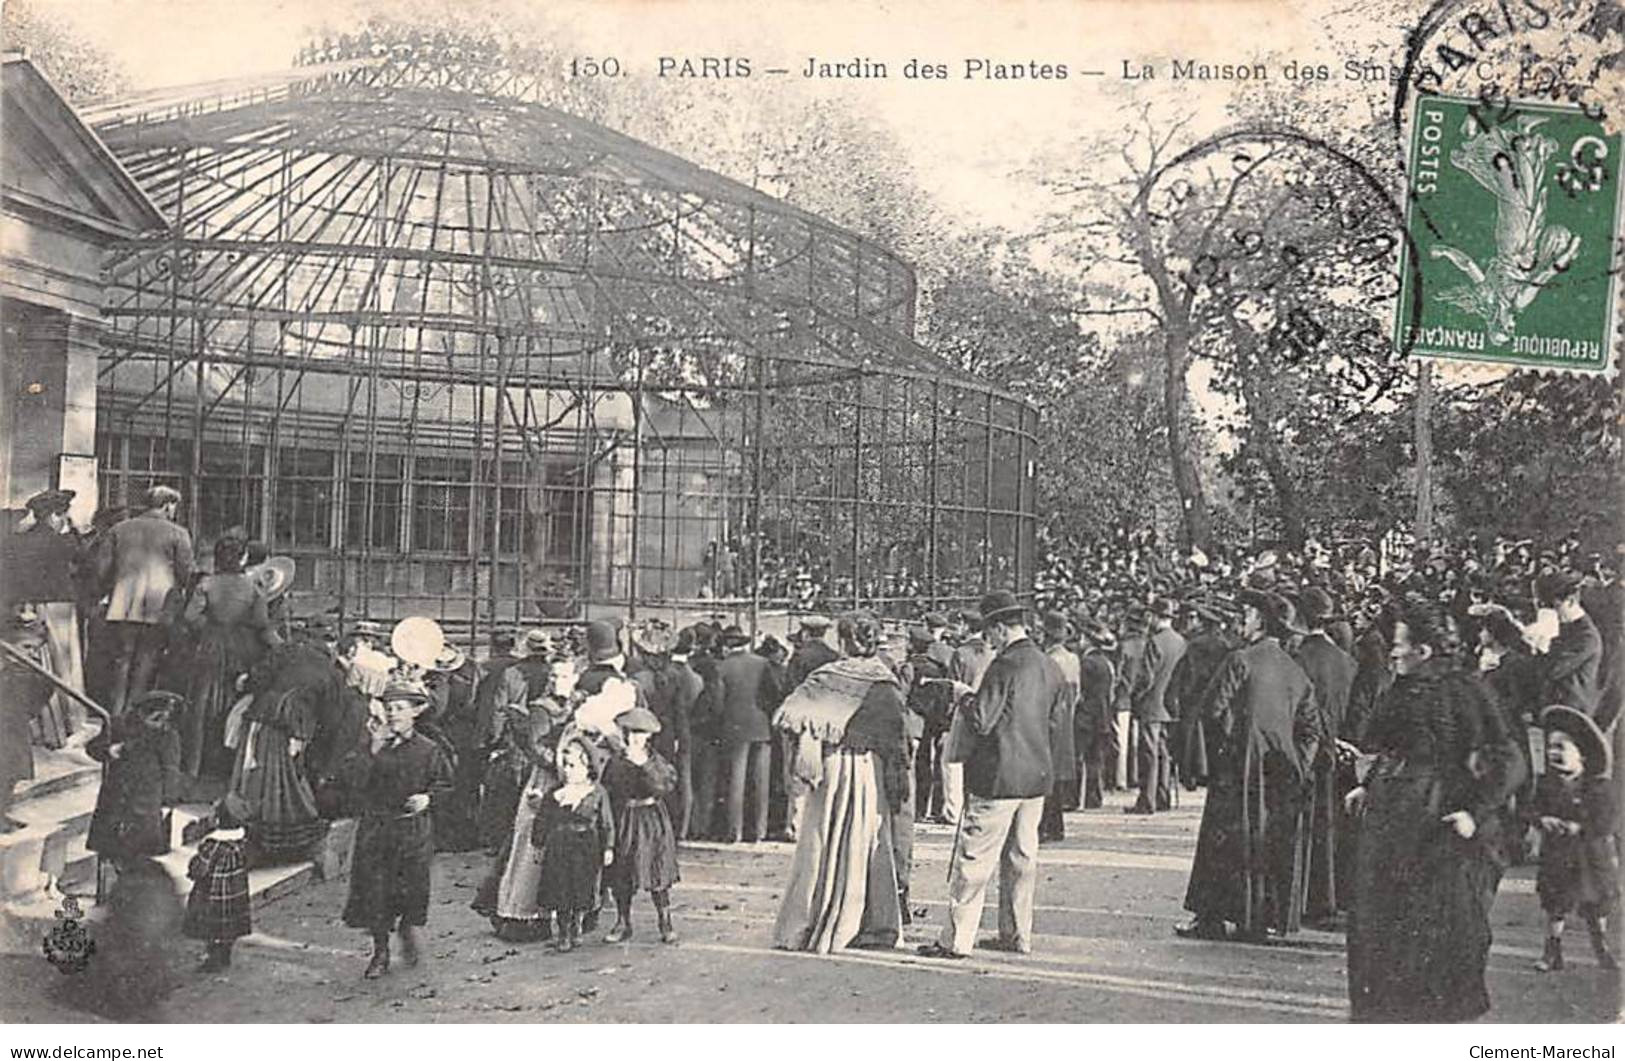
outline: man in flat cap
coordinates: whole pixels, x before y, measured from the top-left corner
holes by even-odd
[[[1312,683],[1281,642],[1298,633],[1290,603],[1274,592],[1246,589],[1238,595],[1243,608],[1243,635],[1248,643],[1227,657],[1203,712],[1205,727],[1218,734],[1193,864],[1184,904],[1196,917],[1175,930],[1183,938],[1228,939],[1227,921],[1236,925],[1241,938],[1263,940],[1269,932],[1283,935],[1297,930],[1299,916],[1297,858],[1305,795],[1321,739]]]
[[[1044,801],[1052,786],[1053,766],[1050,735],[1065,713],[1071,693],[1058,667],[1027,637],[1024,608],[1009,591],[993,591],[981,600],[982,635],[996,654],[973,697],[961,709],[970,744],[964,763],[966,797],[950,867],[948,917],[938,941],[919,950],[927,957],[964,958],[972,951],[989,881],[996,867],[1000,875],[998,948],[1020,953],[1030,953],[1037,877],[1038,832]]]
[[[7,538],[0,587],[7,611],[22,605],[31,606],[45,633],[41,662],[56,679],[77,692],[85,692],[83,655],[79,629],[77,600],[79,592],[76,576],[81,561],[79,539],[67,515],[75,494],[72,490],[48,490],[28,499],[30,527]],[[39,720],[46,745],[53,747],[81,743],[91,736],[81,704],[57,690]]]
[[[150,689],[157,661],[165,646],[168,624],[179,618],[181,600],[190,578],[193,561],[192,542],[188,531],[176,522],[181,496],[175,489],[157,484],[147,491],[145,511],[112,527],[103,537],[99,566],[102,584],[110,593],[105,617],[115,634],[117,644],[109,709],[116,715],[128,701]]]
[[[1132,712],[1139,729],[1138,753],[1140,793],[1135,804],[1125,809],[1125,813],[1149,815],[1171,807],[1171,768],[1167,729],[1174,717],[1167,708],[1168,689],[1175,670],[1187,649],[1186,639],[1172,627],[1177,612],[1172,601],[1165,597],[1156,601],[1149,610],[1150,630],[1131,696]]]

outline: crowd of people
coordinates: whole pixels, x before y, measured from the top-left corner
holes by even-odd
[[[214,544],[214,573],[196,580],[173,493],[155,487],[145,512],[70,543],[58,491],[36,499],[33,550],[68,572],[26,583],[20,605],[40,637],[37,657],[59,677],[84,623],[111,717],[87,749],[109,765],[89,845],[124,870],[164,850],[161,810],[212,777],[224,792],[198,859],[187,931],[208,943],[207,968],[229,965],[231,940],[247,932],[247,867],[309,857],[334,819],[358,819],[345,923],[372,935],[371,977],[419,958],[415,929],[427,922],[434,851],[486,851],[491,863],[473,904],[500,937],[578,947],[612,904],[611,943],[633,938],[635,894],[648,892],[663,943],[677,940],[671,904],[682,840],[794,842],[773,943],[813,951],[897,944],[918,913],[909,902],[916,821],[954,825],[947,919],[925,956],[960,960],[980,945],[1029,952],[1041,851],[1118,789],[1134,794],[1125,813],[1156,816],[1197,786],[1207,790],[1179,935],[1206,941],[1270,941],[1311,925],[1347,932],[1351,1009],[1356,1020],[1455,1020],[1485,1012],[1490,905],[1506,865],[1537,857],[1549,932],[1541,969],[1562,969],[1565,918],[1583,918],[1599,964],[1615,967],[1608,921],[1617,903],[1617,820],[1610,777],[1625,682],[1625,591],[1612,564],[1569,543],[1472,542],[1408,552],[1356,542],[1234,559],[1162,549],[1146,534],[1050,555],[1032,605],[1005,591],[988,592],[975,609],[929,611],[903,624],[866,612],[800,616],[788,645],[712,618],[681,628],[608,616],[567,629],[496,630],[483,654],[441,643],[417,656],[380,624],[287,616],[254,545],[230,534]],[[90,721],[40,705],[31,723],[64,743]],[[999,873],[998,936],[976,940],[987,885]]]

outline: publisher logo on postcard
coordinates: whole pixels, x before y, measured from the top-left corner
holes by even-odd
[[[1421,285],[1422,298],[1400,297],[1399,334],[1413,339],[1412,353],[1423,357],[1501,362],[1523,366],[1591,372],[1608,370],[1614,339],[1617,270],[1613,269],[1614,245],[1620,229],[1620,138],[1577,107],[1422,96],[1416,102],[1409,157],[1408,248],[1417,261],[1401,275]]]

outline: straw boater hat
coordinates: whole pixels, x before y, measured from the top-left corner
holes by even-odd
[[[462,668],[467,660],[466,654],[456,646],[448,643],[437,656],[432,666],[433,670],[448,673],[454,672]]]
[[[819,614],[803,616],[800,620],[800,625],[802,629],[821,633],[826,630],[833,624],[829,617]]]
[[[1577,709],[1563,705],[1553,705],[1545,708],[1539,716],[1543,730],[1563,732],[1573,740],[1580,749],[1584,762],[1584,773],[1594,777],[1610,777],[1612,772],[1611,749],[1602,731],[1590,717]]]
[[[284,556],[275,556],[245,570],[245,574],[250,578],[267,601],[275,600],[284,594],[292,584],[296,570],[296,563],[294,559]]]

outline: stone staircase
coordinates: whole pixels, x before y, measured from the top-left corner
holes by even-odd
[[[19,784],[9,816],[24,827],[0,836],[0,953],[37,954],[65,896],[75,897],[92,921],[95,917],[97,856],[85,846],[101,778],[101,766],[80,751],[35,749],[35,778]],[[355,824],[336,821],[313,861],[249,871],[251,902],[257,907],[293,893],[314,881],[347,873]],[[157,860],[165,867],[183,900],[191,889],[186,870],[197,845],[213,826],[211,805],[203,803],[177,805],[171,812],[171,851]]]

